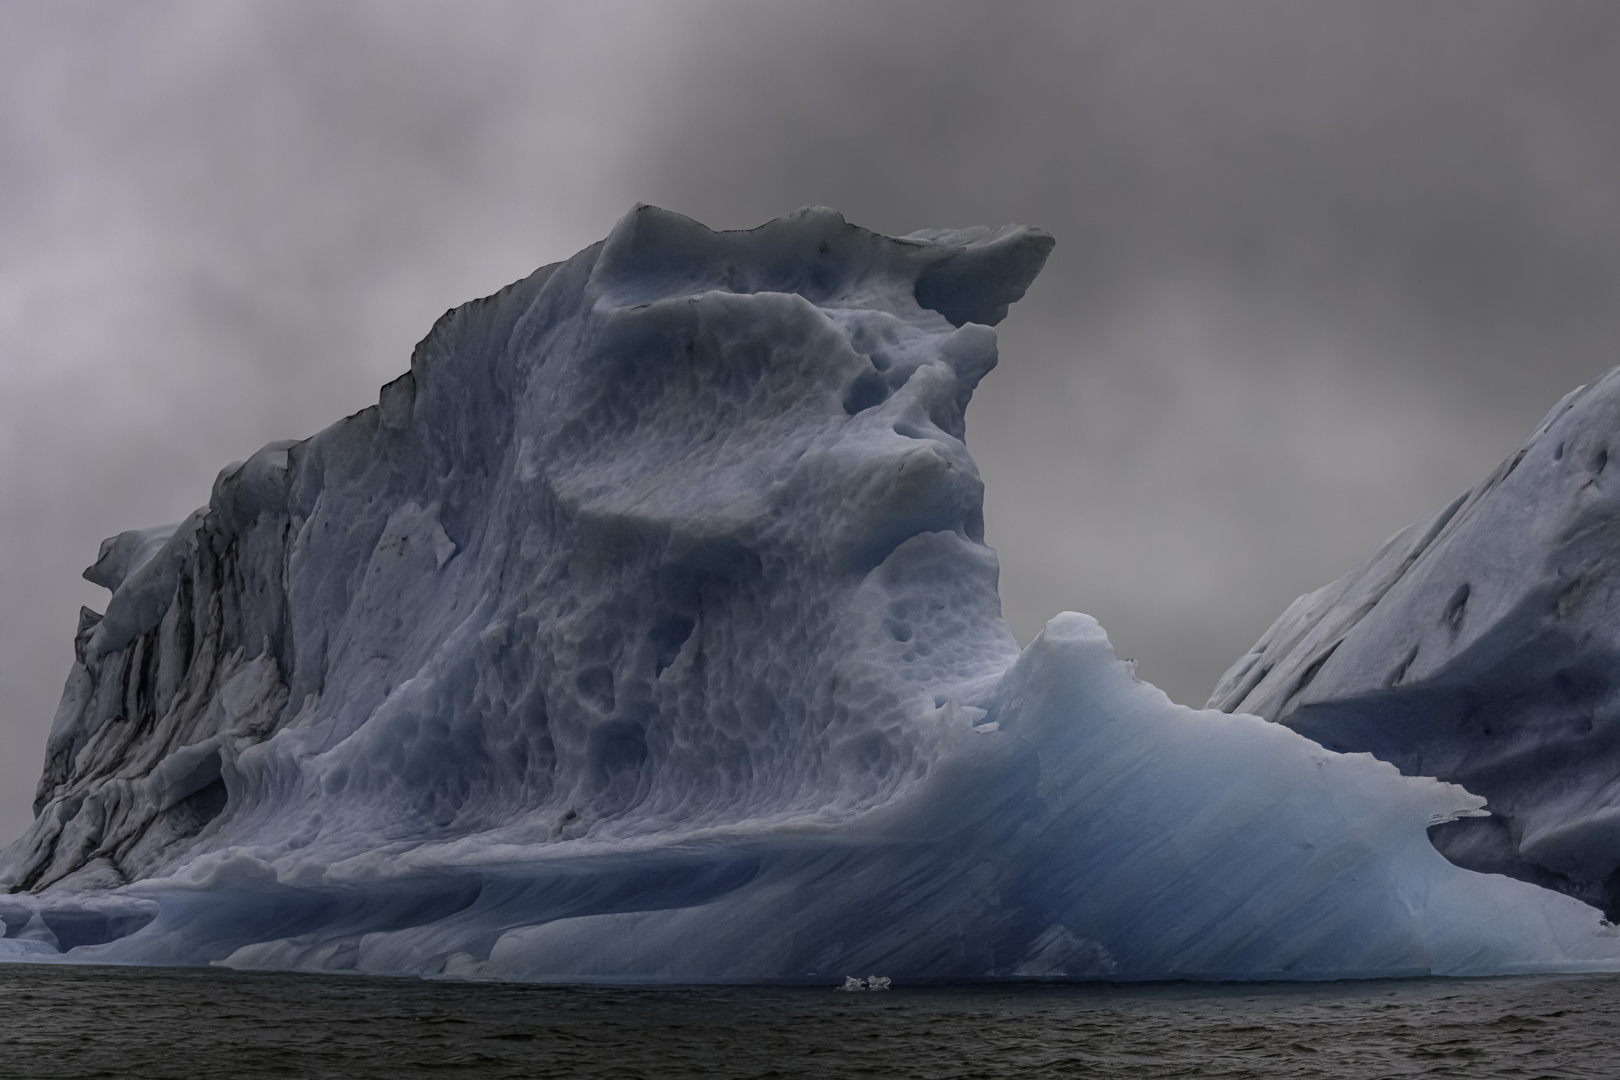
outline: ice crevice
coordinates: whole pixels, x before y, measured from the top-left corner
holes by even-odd
[[[275,443],[221,473],[207,505],[178,525],[113,538],[87,576],[113,591],[103,617],[87,611],[49,745],[33,826],[0,856],[0,960],[234,966],[524,980],[793,981],[991,979],[1314,978],[1616,969],[1620,940],[1592,906],[1534,883],[1454,866],[1428,841],[1431,824],[1475,820],[1484,800],[1449,782],[1408,774],[1367,753],[1340,753],[1258,716],[1181,708],[1135,675],[1088,616],[1062,614],[1021,651],[1000,616],[995,555],[984,543],[981,480],[963,439],[970,394],[997,363],[996,324],[1043,267],[1052,238],[1020,225],[879,236],[814,207],[745,232],[720,232],[642,205],[598,245],[442,317],[377,404],[304,441]],[[1307,680],[1280,668],[1260,680],[1314,694],[1341,661],[1330,648]],[[1488,598],[1468,593],[1447,633],[1470,636]]]

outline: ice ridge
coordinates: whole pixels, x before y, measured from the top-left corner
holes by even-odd
[[[194,964],[535,980],[839,980],[879,970],[885,979],[1291,977],[1569,970],[1620,967],[1620,941],[1590,906],[1531,884],[1456,868],[1427,842],[1428,826],[1478,813],[1480,798],[1360,754],[1339,754],[1259,717],[1185,710],[1133,676],[1092,619],[1065,613],[1021,652],[1000,617],[994,554],[983,544],[982,485],[963,442],[965,406],[998,357],[993,329],[1043,266],[1052,238],[1033,228],[938,230],[885,238],[814,207],[747,232],[718,232],[654,207],[636,207],[601,244],[442,318],[377,404],[302,442],[276,443],[221,473],[207,505],[176,527],[114,537],[88,574],[114,591],[104,614],[84,612],[30,830],[0,856],[0,959],[100,963]]]
[[[1620,919],[1620,579],[1613,554],[1620,549],[1620,492],[1609,469],[1614,433],[1620,429],[1620,368],[1563,398],[1523,446],[1486,479],[1427,521],[1403,530],[1352,573],[1296,601],[1224,677],[1209,705],[1275,719],[1334,749],[1371,752],[1408,772],[1450,779],[1487,798],[1488,815],[1436,826],[1432,839],[1458,865],[1515,877],[1569,893]]]

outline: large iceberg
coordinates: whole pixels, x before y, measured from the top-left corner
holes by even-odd
[[[1489,814],[1435,826],[1434,844],[1458,865],[1509,875],[1570,893],[1620,919],[1620,560],[1620,484],[1608,469],[1620,418],[1619,369],[1563,398],[1523,446],[1490,476],[1431,518],[1397,534],[1355,571],[1294,603],[1223,679],[1209,705],[1275,719],[1333,749],[1371,752],[1412,774],[1445,777],[1486,798]]]
[[[1340,754],[1258,717],[1184,709],[1136,678],[1092,619],[1065,613],[1021,652],[1000,617],[995,556],[982,542],[981,483],[963,442],[965,405],[997,358],[995,325],[1040,270],[1053,241],[1028,227],[934,230],[888,239],[811,208],[748,232],[717,232],[654,207],[637,207],[599,245],[443,317],[378,403],[304,442],[273,444],[221,473],[208,505],[177,526],[114,537],[88,575],[113,591],[104,616],[85,611],[30,830],[0,857],[0,959],[264,967],[541,980],[772,980],[1056,978],[1288,978],[1620,968],[1620,939],[1591,906],[1528,883],[1458,868],[1433,849],[1427,828],[1480,813],[1481,798],[1361,754]]]

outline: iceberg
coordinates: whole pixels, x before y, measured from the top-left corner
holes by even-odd
[[[931,230],[890,239],[814,207],[749,231],[724,232],[642,205],[597,245],[442,318],[377,404],[304,441],[275,443],[221,472],[206,506],[178,525],[108,540],[88,577],[113,591],[104,614],[84,611],[30,829],[0,856],[0,960],[203,965],[523,980],[860,982],[1001,979],[1318,978],[1620,969],[1620,935],[1576,897],[1449,863],[1428,841],[1429,827],[1480,815],[1483,800],[1456,784],[1408,775],[1367,753],[1338,753],[1265,718],[1177,706],[1120,660],[1093,619],[1064,613],[1021,651],[1000,616],[995,555],[983,542],[982,484],[964,443],[964,413],[975,386],[997,364],[996,325],[1044,265],[1052,238],[1030,227]]]
[[[1570,894],[1620,919],[1620,565],[1620,485],[1607,470],[1615,433],[1620,427],[1619,368],[1561,400],[1524,445],[1483,481],[1432,517],[1395,535],[1361,566],[1326,587],[1298,599],[1223,678],[1209,706],[1276,720],[1332,749],[1372,753],[1409,774],[1441,777],[1485,797],[1487,814],[1435,826],[1432,841],[1460,866],[1522,879]]]

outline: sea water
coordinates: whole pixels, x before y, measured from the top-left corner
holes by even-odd
[[[549,986],[183,969],[0,966],[0,1076],[33,1078],[484,1077],[743,1078],[848,1076],[942,1078],[1003,1077],[1167,1078],[1620,1077],[1620,975],[1295,983],[896,986],[881,992],[838,993],[831,987],[666,987]]]

